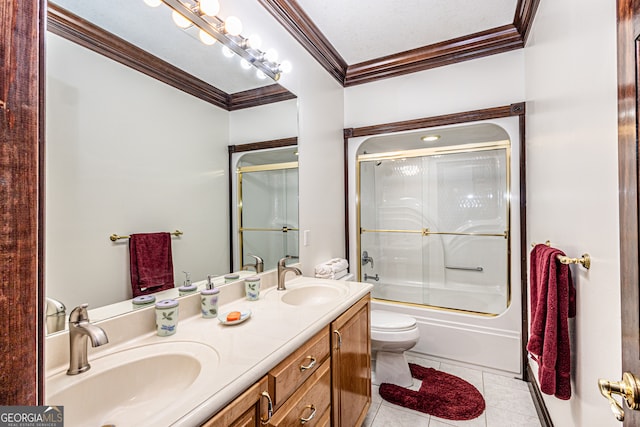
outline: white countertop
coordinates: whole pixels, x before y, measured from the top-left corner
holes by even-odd
[[[180,299],[180,321],[175,334],[168,337],[158,337],[154,331],[153,309],[145,309],[146,313],[132,313],[99,323],[109,336],[110,344],[94,349],[90,348],[89,361],[98,354],[120,351],[126,348],[150,344],[186,341],[204,344],[214,349],[218,356],[218,366],[201,395],[201,399],[193,399],[186,404],[181,404],[156,422],[174,426],[196,426],[207,420],[242,392],[263,377],[266,373],[370,291],[372,285],[364,283],[339,281],[348,289],[345,296],[325,304],[296,306],[282,302],[281,298],[286,292],[278,291],[273,287],[262,290],[258,301],[251,301],[241,298],[229,301],[229,295],[238,296],[238,290],[228,292],[227,298],[222,298],[219,312],[251,310],[252,314],[249,319],[236,325],[224,325],[216,319],[202,318],[200,314],[200,299],[198,294]],[[47,340],[47,351],[56,354],[47,354],[47,377],[65,368],[68,361],[68,334],[64,333]],[[309,281],[319,284],[336,285],[336,281],[301,277],[286,282],[288,287],[293,288]],[[65,402],[50,402],[55,405]]]

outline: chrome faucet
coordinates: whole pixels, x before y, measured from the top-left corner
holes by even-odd
[[[88,304],[84,303],[72,310],[69,317],[70,358],[70,363],[67,371],[67,375],[75,375],[86,371],[90,369],[90,364],[88,363],[87,350],[87,337],[91,340],[92,347],[97,347],[108,343],[107,335],[103,329],[95,325],[90,323],[87,310]]]
[[[264,270],[264,262],[263,258],[259,257],[260,256],[248,254],[248,256],[253,257],[255,260],[255,264],[249,264],[243,265],[242,269],[244,270],[248,270],[250,268],[254,268],[257,274],[258,273],[262,273]]]
[[[292,272],[299,276],[303,275],[302,274],[301,270],[295,267],[290,267],[286,266],[286,260],[291,259],[299,259],[295,256],[290,256],[288,255],[278,261],[277,268],[277,275],[278,281],[277,290],[286,290],[285,283],[285,276],[287,272]]]

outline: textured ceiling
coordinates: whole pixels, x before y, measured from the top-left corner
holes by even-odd
[[[516,10],[517,0],[320,0],[297,0],[298,3],[347,63],[353,64],[444,41],[512,23]]]

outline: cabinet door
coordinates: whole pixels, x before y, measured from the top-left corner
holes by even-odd
[[[370,347],[370,296],[366,295],[331,324],[332,362],[332,396],[333,426],[340,427],[354,427],[362,424],[369,408],[371,401],[371,370]]]
[[[268,406],[266,400],[261,394],[268,391],[268,382],[267,377],[265,377],[252,386],[209,420],[203,424],[203,427],[261,427],[261,419],[267,419]]]

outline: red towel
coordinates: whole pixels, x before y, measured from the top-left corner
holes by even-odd
[[[531,317],[530,334],[527,350],[532,354],[539,364],[538,378],[541,392],[555,396],[560,399],[567,400],[571,397],[571,386],[570,382],[571,366],[570,344],[568,318],[575,316],[576,310],[575,288],[571,276],[570,266],[560,263],[557,259],[558,255],[564,256],[563,251],[538,243],[531,252],[530,273],[530,301]]]
[[[134,297],[172,288],[174,287],[174,283],[170,233],[166,232],[152,233],[131,234],[129,243],[130,265],[131,284]]]

